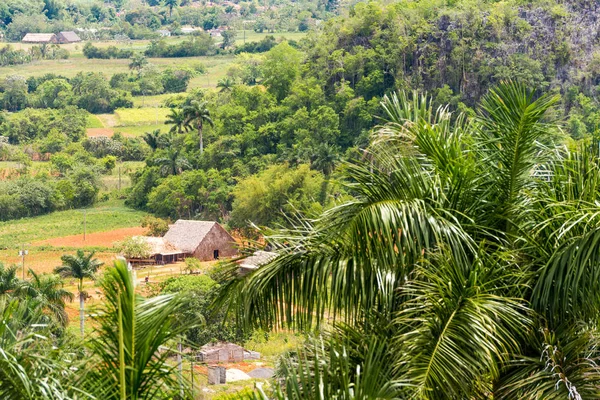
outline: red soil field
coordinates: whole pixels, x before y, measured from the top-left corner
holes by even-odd
[[[112,137],[114,133],[114,130],[109,128],[88,128],[86,131],[87,136],[90,137],[94,137],[103,136]]]
[[[84,247],[113,247],[114,242],[122,240],[130,236],[136,236],[145,235],[147,231],[146,228],[138,227],[132,227],[128,228],[124,228],[103,232],[88,233],[84,242],[82,234],[61,237],[49,239],[33,243],[33,246],[37,246],[48,245],[58,247],[75,247],[79,248]]]

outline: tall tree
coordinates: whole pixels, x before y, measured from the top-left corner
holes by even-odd
[[[143,68],[147,65],[148,65],[148,60],[145,55],[141,53],[137,53],[132,56],[129,65],[129,69],[136,70],[138,74],[140,74]]]
[[[158,158],[153,162],[160,167],[161,175],[165,176],[172,175],[177,175],[181,173],[187,169],[191,169],[191,165],[187,159],[181,154],[181,149],[177,148],[169,147],[164,154],[164,156]]]
[[[203,140],[203,135],[204,123],[208,123],[210,126],[214,126],[214,123],[210,116],[210,112],[207,107],[207,102],[194,100],[188,106],[183,109],[183,113],[185,117],[185,126],[193,128],[197,130],[199,138],[199,144],[200,154],[202,154],[204,149]]]
[[[83,283],[84,279],[94,279],[99,267],[104,264],[97,259],[94,259],[95,251],[90,252],[86,255],[83,250],[77,250],[76,255],[63,255],[61,258],[63,265],[55,268],[55,272],[64,278],[64,277],[73,278],[78,280],[78,292],[80,304],[80,332],[83,337],[84,334],[84,306],[86,294],[84,290]]]
[[[169,8],[169,16],[171,19],[172,15],[173,8],[178,6],[179,4],[179,0],[165,0],[164,5]]]
[[[160,147],[160,138],[161,134],[160,129],[157,129],[151,132],[146,132],[142,137],[142,138],[154,152],[156,150]]]

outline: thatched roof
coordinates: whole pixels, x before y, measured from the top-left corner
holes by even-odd
[[[241,261],[240,266],[241,268],[252,269],[256,269],[261,266],[267,263],[277,257],[277,253],[270,252],[264,251],[256,251],[253,255],[246,258]]]
[[[218,223],[209,221],[177,220],[175,224],[171,225],[164,237],[165,240],[179,249],[186,253],[192,253],[197,249],[199,245],[210,231]]]
[[[59,37],[61,41],[70,43],[79,42],[81,41],[81,38],[73,31],[64,31],[59,33]]]
[[[161,255],[180,254],[183,252],[175,246],[168,242],[163,239],[165,238],[157,237],[151,237],[139,236],[135,237],[145,241],[150,246],[152,255],[161,254]]]
[[[28,33],[23,37],[22,42],[35,43],[49,43],[55,40],[55,35],[52,33]]]

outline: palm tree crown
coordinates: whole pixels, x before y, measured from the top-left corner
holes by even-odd
[[[182,133],[186,126],[186,117],[184,114],[183,110],[175,108],[171,108],[170,112],[167,117],[165,124],[169,125],[173,125],[169,131],[175,133]]]
[[[185,117],[184,125],[187,127],[194,128],[197,130],[199,138],[199,143],[200,153],[203,154],[203,128],[205,122],[214,127],[214,123],[210,116],[210,111],[206,108],[207,102],[205,101],[199,101],[195,100],[190,103],[191,104],[183,109],[183,113]]]
[[[83,250],[77,250],[76,255],[63,255],[61,258],[63,265],[55,268],[55,272],[64,278],[66,277],[78,279],[78,288],[80,303],[80,331],[83,336],[84,333],[84,305],[86,294],[83,288],[83,283],[84,279],[94,279],[95,275],[99,268],[103,263],[96,259],[94,259],[95,252],[93,251],[87,254],[87,256]]]

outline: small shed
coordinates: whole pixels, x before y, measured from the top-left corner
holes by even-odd
[[[56,35],[57,37],[58,43],[64,44],[71,43],[76,43],[81,42],[81,38],[73,31],[62,31],[64,32],[60,32]]]
[[[197,361],[208,363],[225,363],[240,362],[246,360],[257,360],[261,357],[260,353],[244,349],[243,347],[236,344],[224,342],[221,342],[202,346],[196,357]]]
[[[239,271],[240,275],[245,275],[257,269],[261,266],[267,263],[277,257],[277,253],[264,251],[256,251],[253,255],[241,260],[239,263]]]
[[[163,239],[186,255],[193,256],[202,261],[206,261],[218,259],[221,257],[231,257],[237,255],[237,249],[234,238],[217,222],[207,221],[179,220],[172,224]]]
[[[197,361],[208,363],[221,363],[240,362],[244,360],[244,350],[241,346],[231,343],[218,343],[214,344],[210,344],[203,346],[197,355]]]
[[[50,44],[54,44],[59,42],[56,35],[52,33],[27,33],[22,40],[23,43],[30,43],[43,44],[45,43]]]

